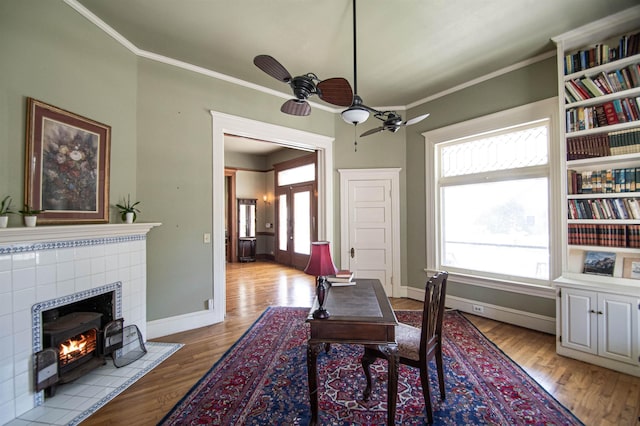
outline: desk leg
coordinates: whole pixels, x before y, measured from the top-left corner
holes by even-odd
[[[309,424],[313,426],[318,424],[318,390],[317,357],[319,352],[325,348],[325,344],[321,342],[319,343],[314,343],[308,342],[307,349],[307,363],[308,375],[309,393],[311,412],[311,419]]]
[[[398,367],[399,363],[398,349],[396,344],[391,344],[387,345],[382,345],[378,348],[387,356],[388,364],[388,418],[387,425],[395,425],[395,416],[397,400]]]

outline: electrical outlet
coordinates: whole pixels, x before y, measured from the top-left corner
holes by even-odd
[[[480,305],[472,305],[472,308],[473,312],[478,313],[484,313],[484,307]]]
[[[203,237],[203,241],[205,244],[209,244],[211,241],[211,234],[209,233],[204,233]]]

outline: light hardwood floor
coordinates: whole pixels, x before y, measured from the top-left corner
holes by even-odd
[[[227,317],[223,323],[156,339],[158,341],[184,343],[185,346],[84,422],[83,425],[155,425],[241,336],[268,306],[310,306],[314,296],[314,279],[301,272],[266,262],[227,264]],[[555,353],[555,340],[554,336],[471,315],[466,315],[480,330],[548,391],[587,425],[619,425],[640,426],[640,379],[560,356]],[[407,299],[391,299],[393,309],[421,309],[421,302]]]

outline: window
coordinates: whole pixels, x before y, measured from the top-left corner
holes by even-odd
[[[426,182],[432,186],[433,202],[433,223],[430,229],[437,237],[429,239],[433,255],[430,264],[436,269],[443,269],[467,276],[518,283],[549,284],[553,264],[551,238],[553,226],[552,209],[551,137],[554,133],[551,113],[542,118],[520,112],[514,115],[506,112],[457,126],[428,133],[424,136],[434,144],[427,148],[432,150],[433,179]]]

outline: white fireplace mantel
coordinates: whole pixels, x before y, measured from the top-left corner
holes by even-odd
[[[32,365],[33,352],[39,350],[41,310],[37,308],[40,303],[66,304],[106,288],[116,287],[116,311],[125,321],[125,325],[136,324],[146,342],[146,309],[146,251],[147,235],[152,228],[160,226],[160,223],[144,223],[120,224],[85,224],[0,228],[0,321],[3,325],[0,330],[0,398],[0,424],[5,424],[42,403],[44,392],[35,392]]]
[[[58,225],[54,226],[44,225],[33,227],[18,227],[4,228],[0,229],[0,245],[20,244],[50,241],[61,241],[82,239],[89,238],[103,238],[124,236],[126,235],[147,234],[154,227],[160,226],[162,223],[133,223],[131,224],[93,224],[71,225]]]

